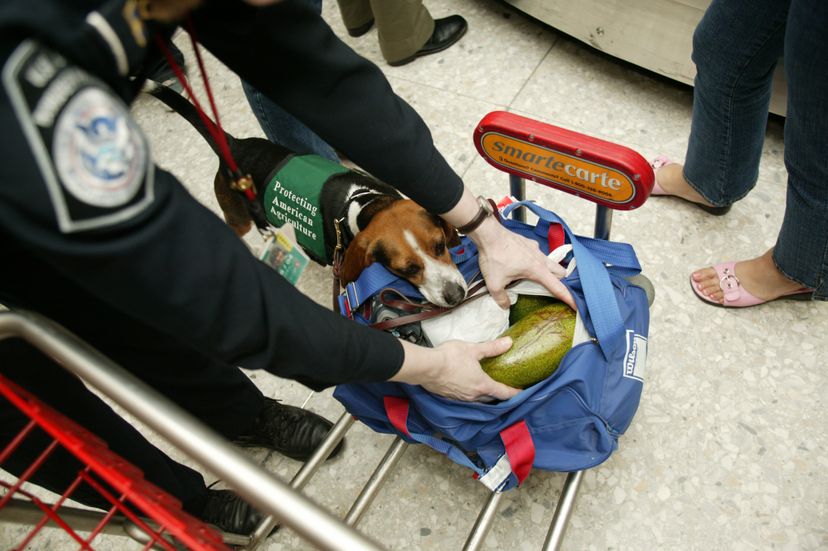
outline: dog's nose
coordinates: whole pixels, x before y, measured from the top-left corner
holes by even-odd
[[[460,303],[465,298],[466,292],[462,286],[456,283],[446,283],[443,288],[442,293],[444,301],[450,306],[454,306]]]

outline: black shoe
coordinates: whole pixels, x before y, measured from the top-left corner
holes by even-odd
[[[249,432],[235,438],[233,442],[241,447],[262,447],[271,449],[298,461],[307,461],[323,441],[332,427],[332,423],[315,413],[292,406],[281,404],[276,400],[265,397],[265,403]],[[332,458],[339,454],[343,447],[344,439],[336,447],[328,457]]]
[[[372,27],[374,23],[374,19],[370,19],[367,23],[355,28],[348,28],[347,31],[350,36],[355,37],[359,37],[367,33]]]
[[[413,55],[404,59],[392,62],[387,62],[392,66],[400,66],[409,63],[417,58],[439,52],[449,47],[458,41],[467,31],[468,25],[465,19],[459,15],[453,15],[448,17],[435,20],[435,25],[433,33],[424,46]]]
[[[209,489],[205,506],[200,516],[201,520],[216,527],[225,532],[241,535],[250,535],[266,516],[256,510],[230,490],[215,490]]]

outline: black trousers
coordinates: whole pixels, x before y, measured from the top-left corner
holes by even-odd
[[[238,368],[206,356],[185,346],[172,336],[164,334],[113,309],[86,292],[63,281],[52,279],[48,286],[38,286],[35,275],[27,279],[27,288],[37,288],[39,293],[24,305],[57,321],[222,435],[232,438],[250,428],[263,403],[263,396],[246,375]],[[206,487],[201,474],[173,460],[153,445],[135,428],[126,422],[76,378],[20,338],[0,341],[0,372],[13,381],[105,441],[110,448],[143,471],[145,478],[181,500],[186,510],[199,514],[206,496]],[[36,484],[61,494],[76,476],[80,464],[65,451],[45,462],[32,479]],[[38,430],[42,437],[26,439],[24,446],[17,450],[2,467],[17,477],[46,446],[46,435]],[[0,444],[5,445],[29,420],[11,404],[0,397]],[[106,502],[88,487],[78,489],[72,499],[93,507],[104,507]],[[0,301],[9,304],[9,293],[3,292]]]

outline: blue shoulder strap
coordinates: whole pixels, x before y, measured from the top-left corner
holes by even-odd
[[[637,274],[641,271],[641,267],[637,257],[632,246],[626,243],[608,241],[604,240],[581,236],[578,236],[578,240],[597,257],[605,263],[621,270],[620,275],[624,276]]]
[[[542,220],[560,224],[563,228],[572,245],[586,302],[596,335],[605,358],[609,359],[614,347],[625,343],[625,333],[622,319],[607,269],[574,234],[563,220],[555,214],[542,208],[534,202],[526,201],[509,204],[502,213],[505,219],[514,208],[525,206]]]

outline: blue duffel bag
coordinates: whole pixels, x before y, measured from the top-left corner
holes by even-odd
[[[334,395],[351,414],[377,432],[397,434],[408,442],[425,444],[473,471],[474,476],[495,492],[506,490],[520,484],[532,468],[567,472],[585,469],[603,463],[618,447],[618,437],[626,431],[639,405],[647,350],[649,310],[646,292],[626,279],[640,273],[640,266],[631,245],[574,235],[560,217],[530,201],[509,205],[504,212],[503,224],[512,231],[536,240],[544,252],[548,253],[550,228],[562,229],[576,260],[576,270],[562,281],[571,290],[586,330],[594,338],[577,344],[566,354],[555,373],[506,401],[495,403],[461,402],[432,394],[417,385],[387,382],[346,384],[337,386]],[[375,263],[347,290],[341,303],[343,313],[364,324],[374,321],[361,316],[359,307],[382,290],[390,288],[415,300],[420,298],[415,289]],[[477,259],[473,244],[467,239],[462,246],[463,254],[457,260],[462,274],[476,274]],[[506,218],[512,209],[524,206],[540,217],[535,226]]]

